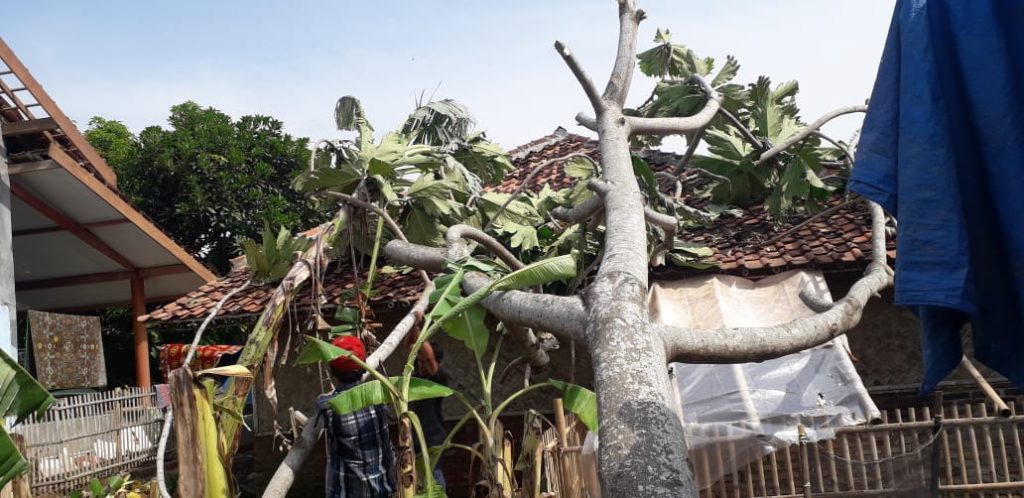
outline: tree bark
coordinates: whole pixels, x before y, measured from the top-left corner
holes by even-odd
[[[294,443],[285,458],[276,471],[263,493],[263,498],[282,498],[286,496],[295,479],[309,455],[315,447],[322,431],[318,423],[319,418],[315,412],[311,418],[307,418],[299,437]]]

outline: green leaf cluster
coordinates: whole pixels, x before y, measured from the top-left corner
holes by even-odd
[[[90,121],[85,137],[107,161],[118,175],[118,189],[132,204],[150,217],[187,250],[221,273],[231,270],[230,260],[237,255],[237,238],[258,237],[264,225],[306,228],[327,220],[326,214],[318,210],[301,194],[284,186],[309,165],[308,140],[285,134],[282,121],[267,116],[253,115],[234,119],[221,111],[189,101],[172,107],[165,127],[149,126],[136,135],[119,122],[96,117]]]
[[[15,425],[32,414],[40,416],[55,402],[54,398],[26,371],[13,359],[0,349],[0,416],[7,418],[15,418]],[[17,448],[5,426],[0,425],[0,487],[4,486],[14,478],[26,472],[29,464]]]
[[[285,276],[293,263],[295,253],[305,251],[311,244],[311,239],[301,236],[294,236],[288,229],[281,227],[276,235],[269,225],[265,225],[262,234],[262,244],[247,237],[240,237],[239,242],[246,259],[246,263],[250,270],[252,280],[261,283],[277,282]]]
[[[730,123],[720,116],[713,119],[703,134],[707,151],[693,158],[689,165],[711,172],[717,179],[709,193],[713,201],[745,208],[761,203],[776,220],[784,220],[789,214],[813,212],[820,209],[835,190],[820,179],[823,160],[836,161],[845,156],[838,148],[823,147],[819,138],[811,137],[798,146],[778,155],[766,164],[754,166],[762,151],[791,137],[804,126],[796,101],[799,85],[795,80],[774,85],[766,75],[747,85],[734,83],[741,64],[730,55],[715,73],[715,59],[708,57],[700,57],[686,46],[674,43],[668,31],[659,29],[654,40],[655,46],[638,54],[640,71],[659,80],[649,100],[629,113],[649,117],[675,117],[692,115],[704,106],[708,98],[704,89],[692,76],[700,76],[722,96],[722,107],[753,133],[759,143],[753,145]],[[660,137],[637,139],[643,145],[658,145]],[[699,139],[691,133],[687,141]]]

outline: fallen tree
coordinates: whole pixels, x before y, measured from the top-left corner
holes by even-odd
[[[619,0],[619,42],[614,68],[603,92],[599,91],[570,51],[560,42],[554,45],[582,87],[593,108],[594,116],[578,115],[579,124],[598,132],[601,173],[589,186],[597,194],[594,209],[581,209],[570,222],[584,223],[601,208],[605,227],[602,254],[595,278],[578,297],[561,297],[521,292],[496,293],[481,303],[489,312],[509,323],[545,329],[586,345],[592,357],[600,414],[600,472],[603,489],[610,496],[676,497],[697,495],[683,430],[670,402],[667,363],[673,359],[695,363],[725,363],[757,361],[778,357],[824,343],[857,325],[866,300],[891,284],[891,273],[886,264],[884,215],[878,205],[871,205],[874,251],[872,262],[848,294],[830,309],[815,316],[774,327],[699,331],[653,324],[645,306],[649,271],[647,223],[661,223],[645,215],[645,204],[631,158],[630,139],[636,135],[685,135],[701,132],[722,109],[722,97],[711,88],[699,111],[684,117],[650,117],[624,114],[624,107],[636,62],[637,27],[646,15],[630,0]],[[448,248],[441,249],[393,241],[386,246],[385,253],[391,260],[427,270],[443,267],[453,240],[449,238]],[[813,134],[800,132],[781,146],[792,147]],[[768,147],[766,160],[779,153],[779,148]],[[466,278],[466,293],[472,292],[474,280]]]
[[[484,192],[480,185],[499,180],[510,165],[502,152],[459,121],[462,108],[450,102],[419,108],[403,128],[376,141],[357,99],[344,97],[335,111],[339,129],[359,132],[356,140],[318,143],[313,168],[296,182],[300,189],[347,205],[292,267],[242,354],[243,363],[255,371],[272,365],[280,317],[301,281],[314,277],[328,249],[344,228],[351,251],[369,237],[358,228],[377,224],[376,240],[388,231],[384,254],[391,262],[439,273],[481,251],[508,268],[582,248],[579,279],[544,294],[543,289],[494,291],[478,302],[525,346],[524,360],[541,368],[548,360],[532,331],[545,331],[586,346],[593,360],[595,386],[599,397],[602,482],[608,496],[697,496],[684,435],[669,395],[668,362],[735,363],[775,358],[826,342],[855,326],[868,299],[893,282],[886,262],[884,212],[871,204],[873,255],[863,277],[833,306],[816,306],[817,315],[774,327],[698,331],[652,323],[646,307],[649,267],[684,258],[673,252],[687,225],[680,217],[708,215],[681,203],[678,175],[697,167],[717,182],[712,194],[722,201],[740,205],[756,198],[778,219],[793,211],[812,214],[834,191],[815,175],[826,158],[852,161],[850,148],[830,154],[817,150],[821,140],[840,145],[820,132],[821,126],[838,115],[863,111],[864,107],[844,108],[801,126],[793,100],[795,81],[771,88],[765,77],[745,90],[730,82],[739,66],[732,58],[712,77],[710,59],[700,59],[659,30],[656,47],[638,55],[643,73],[662,78],[649,100],[634,110],[624,105],[637,63],[637,27],[646,15],[630,0],[619,0],[619,46],[613,70],[603,91],[599,91],[565,44],[554,45],[589,99],[594,116],[577,115],[578,123],[598,133],[599,164],[582,157],[568,157],[581,183],[566,191],[536,195],[519,189],[510,196]],[[654,144],[667,135],[683,135],[690,141],[686,153],[667,176],[676,183],[675,196],[660,194],[652,170],[630,153],[635,143]],[[283,494],[319,431],[309,424],[267,496]],[[252,385],[251,379],[232,379],[221,405],[237,410]],[[388,355],[414,324],[414,311],[385,340],[371,366]],[[237,443],[240,422],[229,417],[219,418],[228,463]],[[561,235],[546,245],[537,242],[538,226],[554,224],[564,235],[578,234],[579,245],[567,244]],[[494,277],[469,271],[461,281],[466,296],[491,286]],[[696,154],[700,141],[707,142],[711,156]]]

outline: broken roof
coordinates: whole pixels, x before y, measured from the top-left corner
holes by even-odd
[[[846,204],[842,195],[837,194],[831,201],[830,211],[801,227],[802,218],[782,223],[774,222],[760,205],[740,212],[738,216],[723,214],[708,225],[685,230],[678,235],[686,241],[710,247],[714,253],[708,258],[718,266],[707,270],[681,269],[662,269],[654,271],[655,277],[674,278],[699,272],[715,272],[752,277],[772,274],[791,269],[817,269],[829,272],[864,268],[871,255],[870,215],[862,203]],[[510,158],[515,167],[502,182],[487,189],[507,193],[515,192],[538,166],[549,163],[535,174],[525,189],[537,192],[546,184],[555,190],[571,186],[574,179],[564,172],[564,156],[583,153],[598,161],[597,140],[559,130],[554,133],[511,150]],[[239,269],[219,281],[207,284],[143,318],[151,322],[167,323],[202,319],[224,294],[244,283],[248,276],[246,269]],[[417,298],[422,285],[416,275],[394,273],[378,279],[371,304],[408,306]],[[234,296],[222,309],[220,317],[242,317],[261,313],[276,285],[252,286]],[[324,296],[332,303],[357,284],[350,267],[339,265],[329,271],[324,280]],[[708,202],[697,193],[709,184],[710,179],[697,170],[687,170],[682,177],[684,201],[695,206],[703,206]],[[638,153],[657,171],[671,170],[682,158],[678,154],[646,150]],[[309,287],[305,286],[297,302],[309,302]],[[889,257],[894,257],[894,246],[890,243]]]

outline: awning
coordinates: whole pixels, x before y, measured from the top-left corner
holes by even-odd
[[[212,273],[121,197],[116,188],[116,175],[51,99],[4,42],[0,39],[0,116],[3,120],[3,138],[7,148],[11,186],[16,299],[19,309],[56,310],[96,308],[130,303],[132,295],[132,282],[143,285],[147,302],[172,300],[215,278]]]

